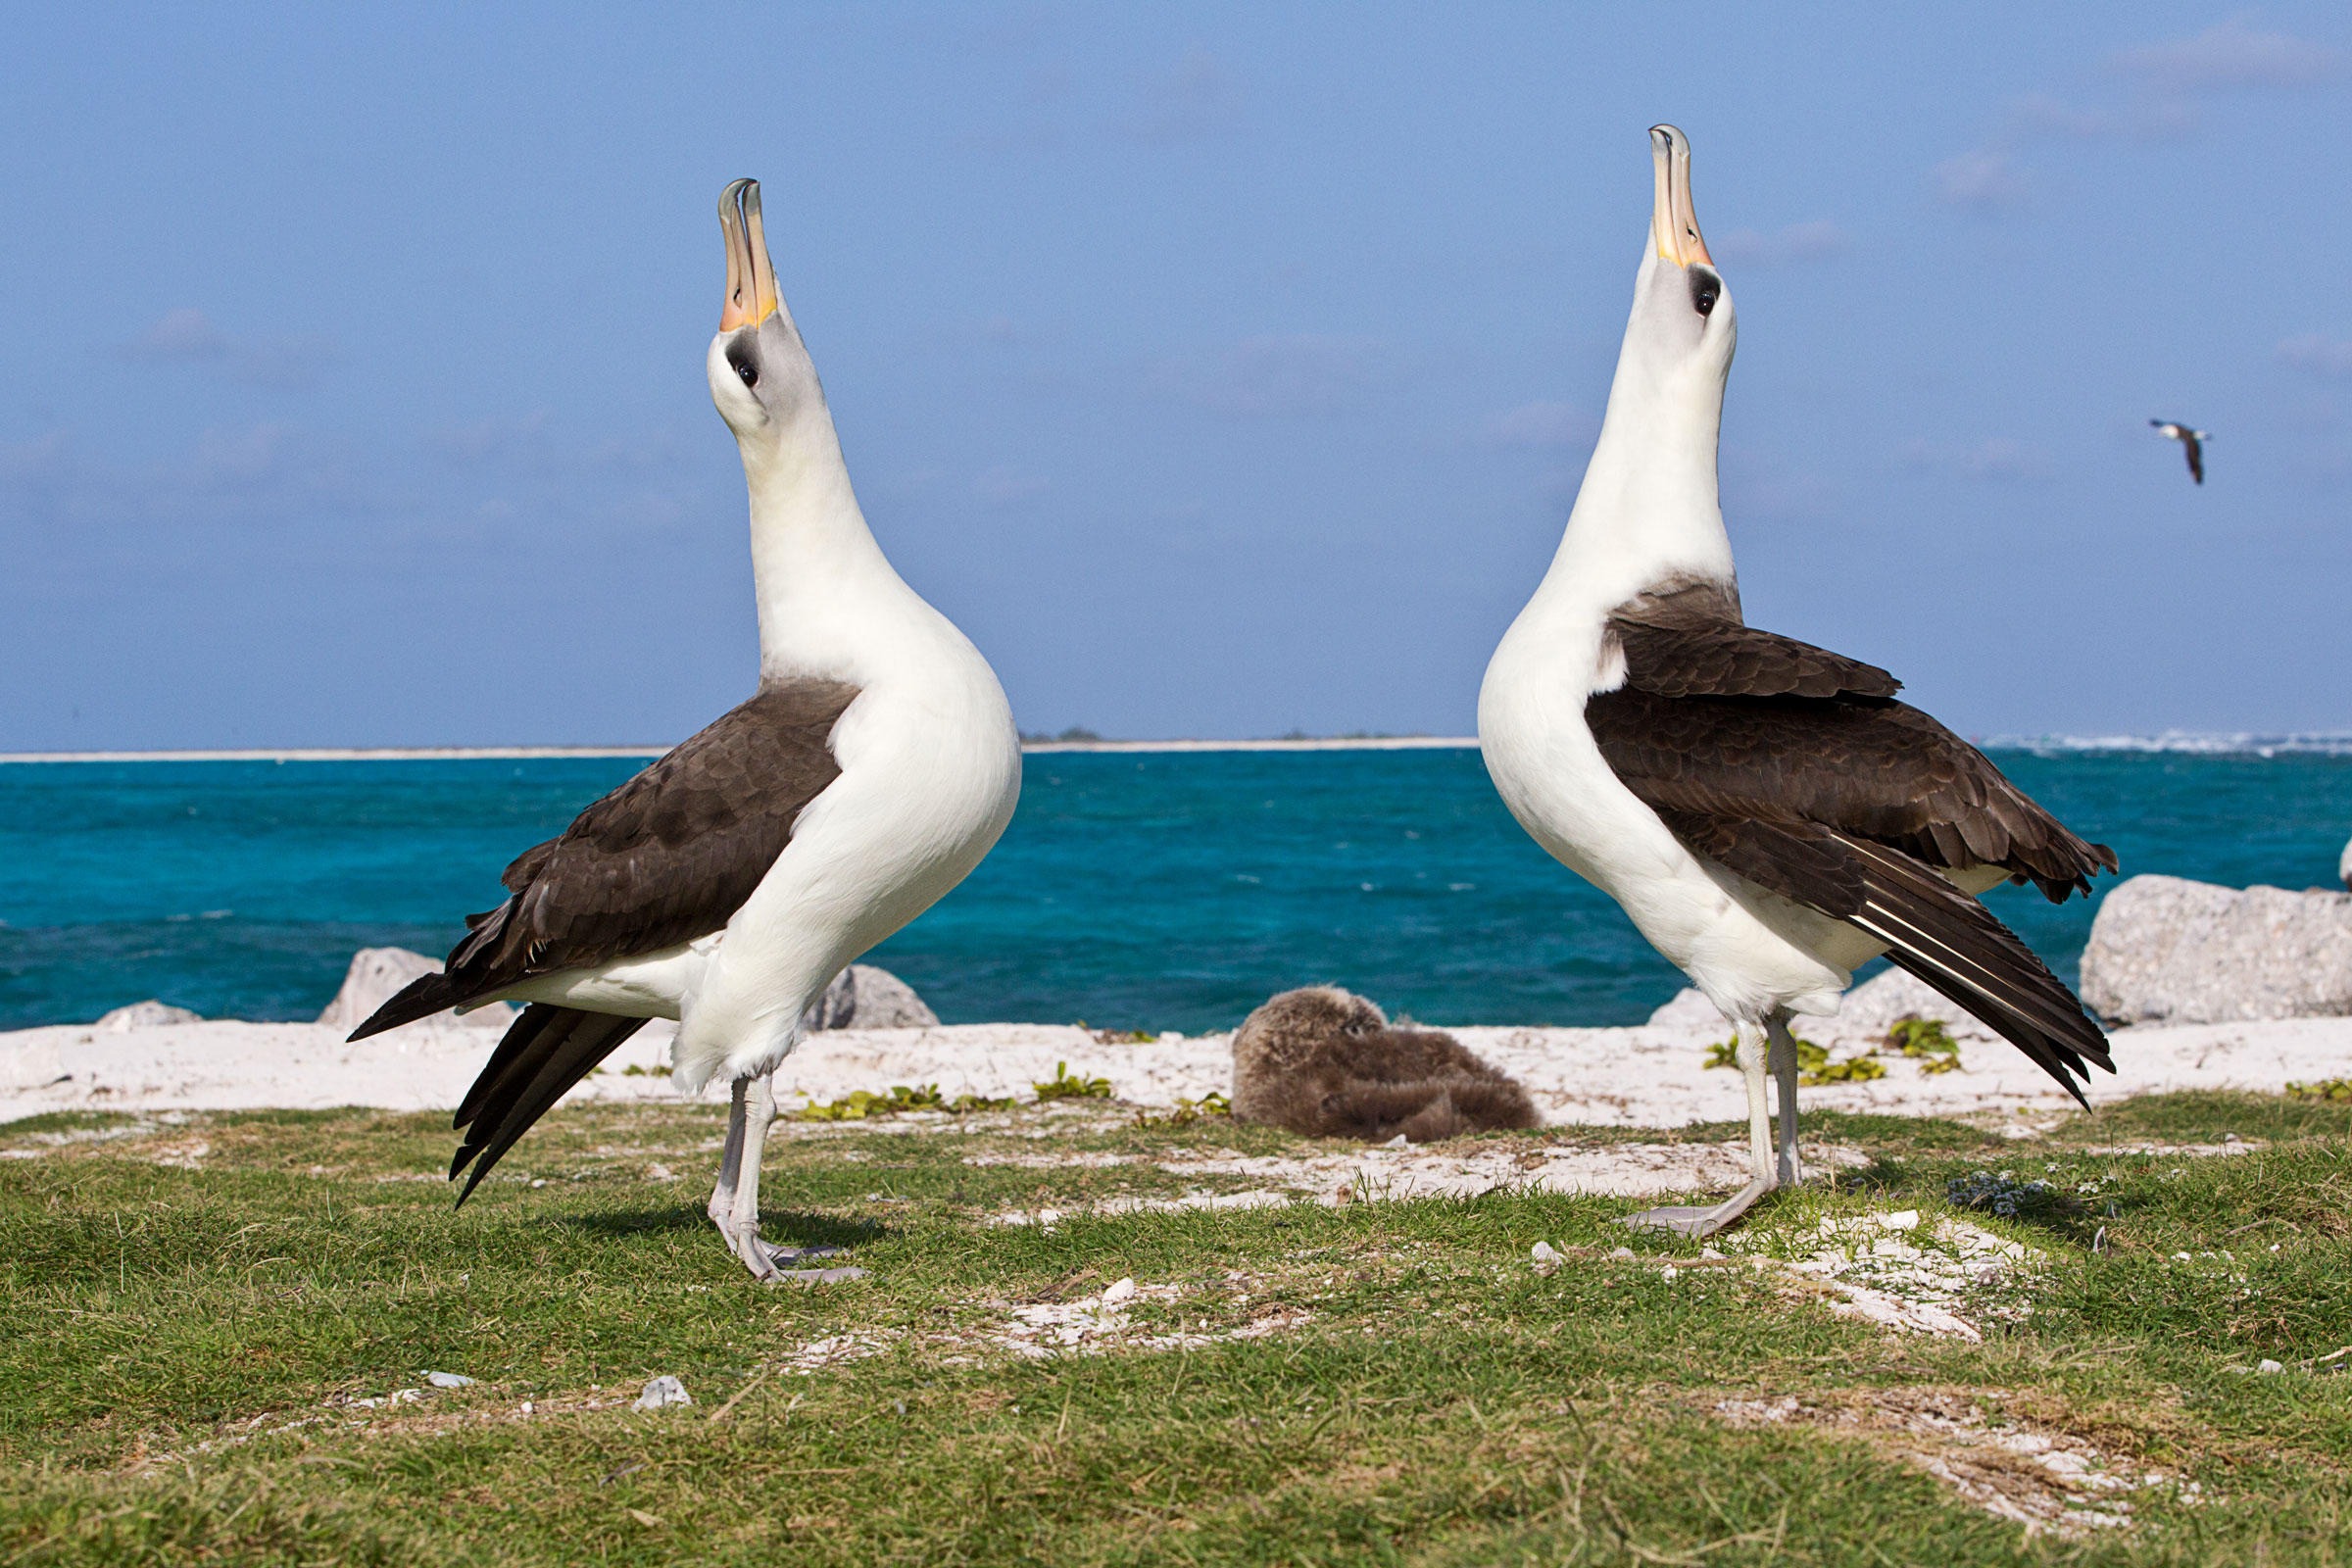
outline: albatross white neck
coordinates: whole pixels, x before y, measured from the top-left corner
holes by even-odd
[[[1685,270],[1657,257],[1654,240],[1641,270],[1601,430],[1560,544],[1538,597],[1565,598],[1605,610],[1670,578],[1734,582],[1733,557],[1719,505],[1717,459],[1723,401],[1734,334],[1729,296],[1719,301],[1713,319],[1693,314]]]
[[[884,557],[859,509],[828,408],[818,396],[794,409],[776,427],[759,430],[740,441],[750,499],[750,530],[763,679],[808,671],[833,663],[831,644],[859,609],[911,594]]]

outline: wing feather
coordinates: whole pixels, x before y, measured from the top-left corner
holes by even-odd
[[[832,728],[858,690],[840,682],[809,681],[768,686],[582,811],[565,833],[517,856],[501,878],[512,896],[496,908],[467,918],[468,932],[451,953],[441,973],[422,977],[385,1004],[350,1036],[356,1040],[452,1006],[493,997],[532,974],[603,963],[677,946],[722,928],[781,854],[803,809],[840,773],[828,744]]]

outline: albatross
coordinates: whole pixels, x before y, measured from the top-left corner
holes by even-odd
[[[727,261],[723,317],[706,357],[710,395],[737,441],[746,475],[760,647],[759,687],[747,700],[581,812],[565,833],[525,852],[504,870],[505,902],[474,916],[441,972],[416,980],[353,1032],[354,1041],[445,1009],[507,1000],[525,1004],[455,1114],[464,1135],[449,1175],[466,1174],[460,1204],[524,1132],[596,1064],[654,1016],[677,1020],[672,1080],[690,1094],[722,1073],[732,1084],[728,1130],[708,1214],[753,1276],[772,1281],[806,1254],[760,1238],[759,1192],[763,1142],[777,1110],[771,1073],[801,1040],[804,1011],[847,964],[931,906],[974,869],[1007,825],[1020,790],[1020,751],[1008,704],[989,664],[959,630],[898,577],[863,519],[811,359],[779,293],[764,239],[758,184],[748,178],[729,185],[718,206]]]
[[[1479,697],[1479,735],[1489,773],[1513,816],[1554,858],[1609,895],[1734,1026],[1749,1109],[1752,1180],[1720,1204],[1649,1209],[1632,1222],[1704,1237],[1735,1221],[1774,1188],[1796,1183],[1796,1053],[1789,1015],[1834,1013],[1854,967],[1882,954],[1991,1026],[2081,1100],[2085,1061],[2113,1071],[2105,1037],[2075,997],[1975,896],[2003,881],[2030,882],[2058,902],[2117,865],[2112,851],[2079,838],[2014,786],[1980,752],[1894,695],[1900,684],[1882,667],[1745,625],[1719,499],[1716,458],[1723,398],[1737,331],[1732,300],[1693,217],[1688,139],[1672,125],[1654,126],[1652,222],[1601,430],[1552,565],[1493,655]],[[1767,1071],[1778,1087],[1778,1146],[1767,1107]]]
[[[2194,482],[2199,485],[2203,484],[2202,442],[2211,439],[2210,433],[2196,429],[2182,422],[2150,418],[2149,423],[2165,437],[2179,441],[2182,444],[2186,465]]]

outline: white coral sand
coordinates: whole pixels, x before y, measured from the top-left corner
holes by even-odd
[[[339,1028],[301,1023],[181,1022],[106,1033],[86,1024],[0,1033],[0,1120],[62,1109],[164,1110],[361,1105],[409,1110],[454,1107],[488,1056],[496,1031],[433,1020],[348,1045]],[[1113,1043],[1075,1025],[969,1024],[926,1028],[826,1031],[808,1037],[776,1075],[786,1105],[901,1084],[936,1084],[947,1096],[1025,1097],[1064,1061],[1072,1074],[1106,1078],[1119,1101],[1161,1107],[1230,1088],[1230,1035],[1216,1034]],[[1642,1026],[1623,1028],[1454,1027],[1471,1050],[1523,1082],[1549,1122],[1666,1127],[1744,1116],[1743,1089],[1736,1072],[1703,1069],[1704,1049],[1727,1031],[1703,1001],[1687,992]],[[1871,1049],[1894,1015],[1915,1009],[1951,1020],[1962,1067],[1933,1075],[1918,1061],[1882,1054],[1885,1077],[1806,1089],[1805,1106],[1916,1114],[2047,1111],[2072,1103],[2020,1054],[1897,973],[1856,989],[1838,1019],[1799,1020],[1799,1031],[1843,1059]],[[2118,1074],[2093,1073],[2093,1101],[2180,1088],[2278,1091],[2289,1082],[2352,1077],[2352,1017],[2122,1029],[2112,1037]],[[602,1100],[673,1098],[665,1072],[671,1024],[652,1023],[572,1093]]]

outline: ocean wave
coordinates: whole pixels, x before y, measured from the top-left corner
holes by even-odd
[[[2170,753],[2202,756],[2240,756],[2266,758],[2280,756],[2352,756],[2352,732],[2228,733],[2174,731],[2150,735],[2113,734],[2103,735],[1995,736],[1983,743],[1988,748],[2022,750],[2044,756],[2088,753]]]

